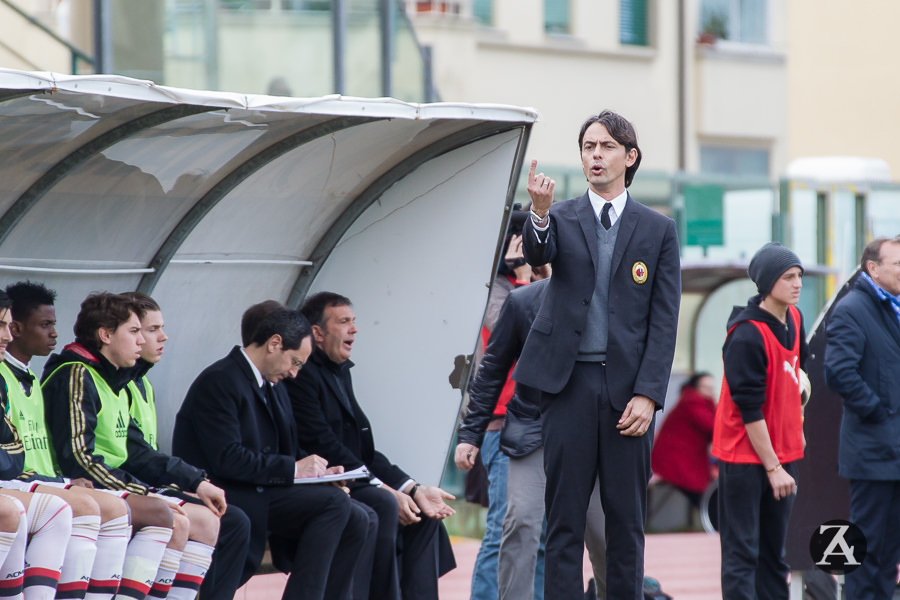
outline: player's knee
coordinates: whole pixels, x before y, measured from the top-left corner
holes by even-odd
[[[128,500],[131,507],[132,517],[132,525],[135,532],[145,527],[150,526],[173,528],[173,514],[166,501],[158,498],[144,496],[133,498],[134,495],[129,495]]]
[[[205,507],[198,507],[190,513],[190,539],[207,545],[214,546],[218,538],[220,525],[220,521],[218,517]]]
[[[19,502],[12,498],[7,496],[0,496],[0,531],[10,533],[15,533],[18,529],[20,519],[25,516],[21,514],[25,510],[23,505]]]
[[[86,494],[66,493],[62,498],[71,506],[74,517],[91,516],[100,516],[100,505],[92,498]]]
[[[169,547],[178,548],[183,548],[188,539],[189,532],[191,528],[191,522],[188,517],[180,513],[173,511],[173,532],[172,537],[169,543]]]
[[[100,509],[101,523],[124,516],[128,515],[128,506],[125,500],[112,495],[101,492],[97,492],[93,499],[97,502]]]

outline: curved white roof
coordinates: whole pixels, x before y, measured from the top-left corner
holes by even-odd
[[[891,181],[889,165],[883,159],[848,156],[832,156],[830,157],[807,157],[795,159],[788,164],[786,171],[787,178],[809,180],[824,183],[878,183]]]
[[[351,297],[361,326],[353,356],[357,392],[378,433],[379,445],[418,478],[436,484],[454,428],[461,395],[448,381],[457,356],[471,354],[476,344],[496,252],[531,127],[538,115],[532,110],[508,106],[452,104],[413,104],[387,99],[333,97],[298,99],[176,89],[116,76],[73,76],[0,70],[0,271],[3,284],[27,278],[43,281],[59,292],[57,307],[61,343],[72,341],[71,326],[82,298],[93,290],[140,290],[152,294],[162,305],[171,338],[165,359],[150,373],[160,398],[160,438],[166,448],[175,413],[193,376],[238,343],[239,318],[246,306],[270,297],[296,306],[308,292],[329,289]]]

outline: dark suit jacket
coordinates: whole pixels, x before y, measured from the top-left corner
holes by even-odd
[[[851,479],[900,481],[900,324],[891,307],[879,299],[870,284],[860,278],[852,289],[835,306],[828,322],[825,356],[825,375],[828,386],[842,396],[844,410],[841,424],[838,469],[841,476]]]
[[[681,289],[679,246],[673,220],[633,200],[629,195],[622,213],[611,265],[609,288],[609,333],[607,351],[607,379],[612,405],[621,412],[634,394],[648,396],[661,409],[664,402],[674,354]],[[514,373],[516,382],[553,394],[559,393],[569,380],[577,355],[581,333],[584,328],[595,284],[598,255],[595,214],[586,192],[581,197],[554,204],[550,210],[550,223],[543,245],[530,222],[523,229],[523,247],[526,259],[535,267],[551,262],[554,271],[543,304],[535,319]],[[646,280],[640,284],[634,272],[641,261],[646,269]]]
[[[474,380],[470,386],[467,413],[458,431],[458,442],[465,442],[480,447],[510,370],[518,359],[526,340],[532,323],[545,294],[549,280],[543,280],[511,291],[503,304],[488,341],[487,347]],[[512,457],[522,457],[542,446],[539,402],[540,392],[517,383],[514,395],[508,404],[501,436],[501,448]]]
[[[369,471],[394,490],[411,478],[375,448],[370,422],[356,400],[349,370],[354,364],[349,360],[339,365],[330,360],[322,350],[316,347],[307,363],[295,379],[289,379],[285,381],[298,431],[299,442],[305,449],[326,459],[330,465],[342,465],[349,471],[365,464]]]
[[[306,455],[297,445],[295,428],[286,392],[281,384],[274,386],[268,402],[240,348],[236,346],[229,355],[206,368],[193,382],[177,415],[173,437],[173,453],[206,470],[212,482],[225,490],[228,501],[242,508],[251,519],[253,538],[265,537],[268,506],[267,490],[275,486],[281,487],[293,485],[295,461]]]

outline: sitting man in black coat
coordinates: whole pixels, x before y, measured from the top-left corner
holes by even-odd
[[[438,596],[437,578],[456,566],[446,531],[440,520],[456,512],[443,501],[454,497],[437,487],[421,485],[376,450],[370,424],[354,395],[350,373],[352,344],[357,330],[350,300],[335,293],[322,292],[307,299],[301,310],[311,324],[316,346],[306,367],[293,379],[286,380],[301,446],[351,470],[365,465],[381,484],[362,482],[350,485],[352,498],[373,508],[378,515],[378,530],[370,593],[371,600],[436,600]]]
[[[250,343],[243,348],[236,346],[229,355],[208,367],[193,382],[176,419],[173,444],[175,454],[205,469],[214,483],[225,490],[229,502],[240,507],[250,519],[251,527],[248,556],[241,579],[242,584],[252,575],[261,562],[269,532],[274,563],[291,571],[282,599],[347,599],[357,557],[366,545],[369,525],[375,515],[354,503],[342,489],[329,484],[294,484],[294,479],[340,472],[340,467],[327,468],[326,459],[299,449],[289,401],[280,380],[295,376],[313,350],[308,321],[296,311],[282,308],[269,312],[256,327]]]

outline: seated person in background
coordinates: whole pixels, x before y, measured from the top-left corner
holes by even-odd
[[[231,598],[238,586],[239,575],[246,558],[246,541],[249,536],[249,522],[239,507],[227,507],[225,513],[220,515],[218,508],[211,510],[197,497],[186,495],[179,495],[184,502],[181,506],[187,517],[186,526],[176,532],[166,551],[154,589],[160,596],[167,593],[170,600],[192,600],[202,588],[204,598]],[[154,392],[147,375],[150,369],[161,360],[167,337],[160,307],[150,296],[139,292],[128,292],[121,294],[133,301],[138,311],[144,339],[140,357],[131,371],[131,379],[126,387],[129,397],[129,411],[134,423],[151,449],[157,452],[156,406]],[[220,548],[215,557],[215,571],[210,570],[215,546]],[[147,452],[143,444],[139,444],[140,451]],[[217,546],[219,536],[223,542]]]
[[[249,516],[251,526],[248,553],[239,582],[245,583],[260,565],[270,531],[274,564],[290,562],[290,575],[282,597],[286,600],[345,600],[349,595],[355,561],[366,546],[370,513],[355,505],[341,488],[327,484],[294,484],[294,479],[342,472],[340,465],[328,469],[326,460],[316,455],[309,455],[299,447],[288,398],[281,380],[295,376],[307,361],[312,348],[310,325],[299,312],[281,307],[265,315],[253,330],[253,335],[245,347],[235,346],[229,355],[206,368],[193,382],[176,417],[172,450],[179,456],[206,469],[212,480],[225,489],[230,503],[239,507]]]
[[[181,461],[154,451],[137,452],[134,445],[142,440],[128,413],[128,396],[125,388],[129,380],[129,368],[133,367],[140,354],[143,338],[138,314],[131,300],[120,295],[103,292],[89,295],[82,303],[74,327],[76,341],[50,357],[45,366],[41,384],[44,403],[44,413],[59,468],[67,477],[88,479],[95,487],[124,491],[128,502],[141,501],[143,524],[137,520],[138,513],[132,512],[132,523],[136,532],[128,544],[118,593],[133,598],[145,598],[154,583],[167,546],[173,534],[174,512],[184,513],[160,497],[147,497],[155,486],[175,485],[197,493],[212,504],[225,506],[223,492],[209,483],[202,472]]]
[[[311,324],[316,346],[306,367],[294,378],[286,380],[301,445],[334,463],[352,470],[364,465],[381,481],[380,487],[364,482],[351,483],[351,497],[375,509],[378,516],[378,530],[370,596],[371,600],[429,600],[438,598],[438,578],[456,566],[448,536],[441,520],[456,512],[443,501],[454,497],[438,487],[420,485],[376,449],[370,424],[354,395],[350,370],[353,364],[349,359],[357,327],[349,298],[330,292],[321,292],[307,299],[301,310]]]
[[[653,473],[685,494],[693,507],[698,508],[703,494],[712,479],[713,468],[710,461],[710,448],[715,417],[717,392],[714,378],[709,373],[701,372],[695,374],[682,386],[679,400],[672,409],[668,411],[654,441],[651,458],[651,465]]]

